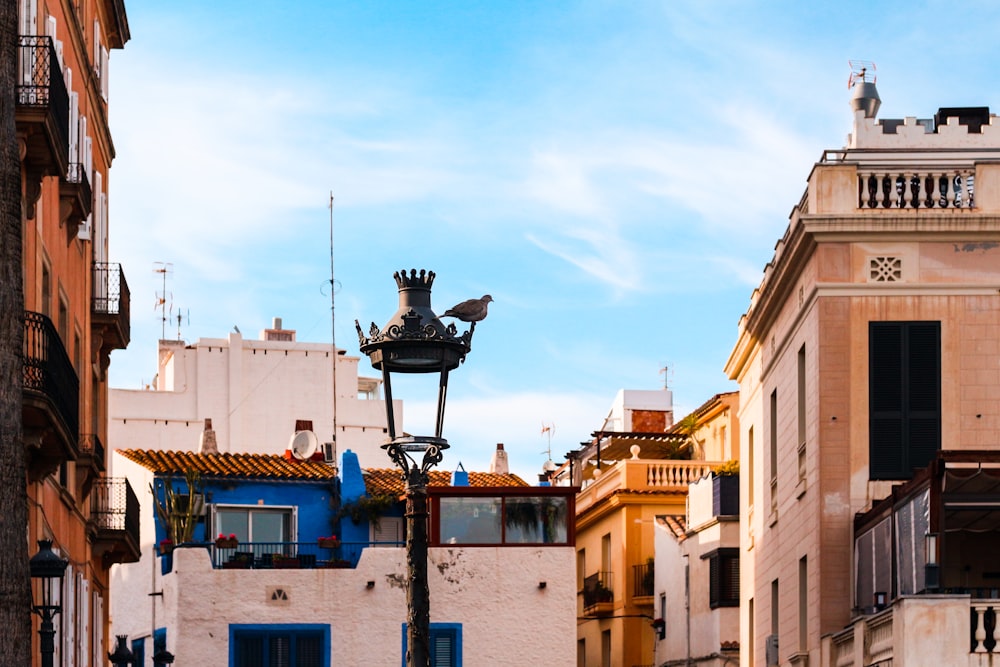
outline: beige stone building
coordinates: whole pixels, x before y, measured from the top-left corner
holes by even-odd
[[[670,391],[620,391],[600,431],[594,432],[592,441],[569,456],[572,462],[556,473],[555,484],[571,483],[582,487],[576,498],[577,601],[577,665],[609,667],[651,665],[658,654],[658,630],[653,625],[667,579],[660,583],[655,550],[657,516],[685,514],[689,484],[707,476],[739,449],[736,393],[718,395],[674,425]]]
[[[985,107],[940,109],[933,118],[875,119],[878,103],[873,81],[862,71],[854,84],[854,128],[844,149],[826,151],[809,175],[808,186],[741,321],[738,340],[725,369],[740,385],[741,458],[741,665],[980,665],[994,652],[999,568],[978,554],[996,553],[1000,525],[997,451],[1000,443],[1000,123]]]

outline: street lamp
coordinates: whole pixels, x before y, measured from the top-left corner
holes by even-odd
[[[61,612],[61,605],[53,603],[52,596],[53,584],[57,581],[61,583],[68,561],[59,557],[51,549],[52,544],[51,540],[38,540],[39,551],[29,560],[30,576],[41,580],[41,603],[33,607],[34,612],[38,614],[41,619],[39,631],[40,640],[41,662],[42,667],[53,667],[53,659],[55,646],[54,639],[56,633],[53,622],[54,617]]]
[[[116,635],[117,643],[114,653],[108,653],[108,658],[115,667],[132,667],[135,656],[127,645],[128,635]]]
[[[407,599],[408,614],[407,631],[407,667],[424,667],[429,665],[429,594],[427,580],[427,471],[443,459],[443,452],[449,445],[442,436],[444,412],[449,372],[461,364],[470,350],[474,323],[469,331],[459,335],[455,324],[444,325],[431,308],[430,293],[435,276],[434,272],[414,269],[408,274],[404,270],[394,274],[399,293],[399,309],[381,330],[373,322],[367,338],[356,320],[361,352],[369,357],[374,368],[382,372],[385,396],[389,441],[382,446],[394,463],[400,467],[406,485],[407,557],[408,576]],[[439,374],[435,436],[396,435],[390,378],[392,373]]]

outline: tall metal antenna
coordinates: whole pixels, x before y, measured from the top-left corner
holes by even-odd
[[[333,391],[332,406],[333,417],[332,422],[333,432],[331,437],[336,458],[337,446],[337,385],[336,381],[338,357],[338,353],[335,340],[335,298],[336,286],[334,268],[334,230],[333,213],[334,197],[331,190],[329,200],[330,218],[329,222],[330,238],[330,290],[331,312],[331,341],[333,353],[332,370],[332,387]]]
[[[162,282],[163,288],[157,295],[157,300],[154,309],[160,309],[161,313],[161,340],[165,340],[165,333],[168,319],[172,313],[172,295],[169,295],[166,288],[167,275],[172,272],[172,263],[154,262],[154,266],[153,271],[162,275]],[[171,299],[171,303],[167,302]]]

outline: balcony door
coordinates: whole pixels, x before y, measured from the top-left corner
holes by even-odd
[[[273,507],[217,505],[214,508],[214,534],[235,535],[240,543],[281,543],[294,541],[294,507]]]

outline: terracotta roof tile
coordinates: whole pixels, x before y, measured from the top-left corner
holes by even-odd
[[[127,449],[117,451],[125,457],[155,473],[164,474],[182,474],[189,470],[196,470],[208,477],[231,477],[310,480],[328,480],[336,477],[335,468],[320,461],[305,461],[278,455],[239,453],[203,454],[185,451],[143,450]]]
[[[367,490],[369,494],[385,494],[400,495],[404,493],[405,486],[401,471],[397,469],[369,468],[364,471]],[[530,485],[517,475],[474,472],[469,472],[469,487],[526,487]],[[428,474],[428,485],[434,487],[451,486],[451,471],[430,470]]]
[[[683,515],[660,515],[656,517],[658,523],[664,526],[674,534],[678,541],[682,541],[686,539],[686,517]]]

